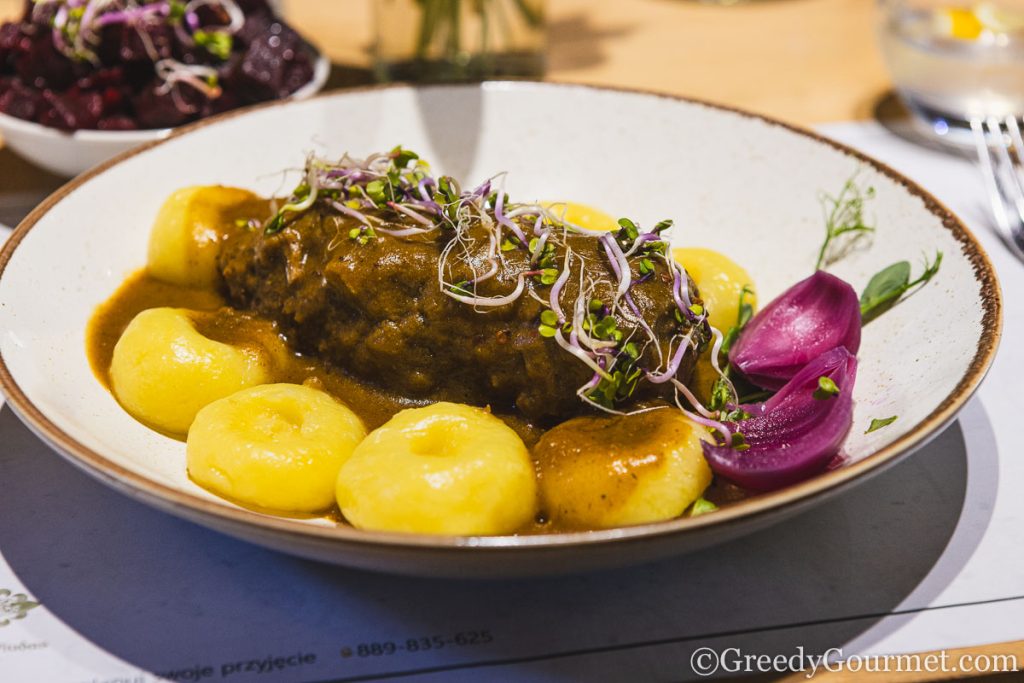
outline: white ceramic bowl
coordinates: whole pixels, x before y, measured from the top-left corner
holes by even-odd
[[[4,144],[32,163],[59,176],[71,177],[115,156],[141,144],[166,138],[174,128],[125,131],[80,130],[72,132],[64,131],[14,117],[0,112],[0,131]],[[320,91],[326,82],[330,72],[330,61],[320,53],[314,65],[313,79],[288,98],[295,100],[307,99]]]
[[[75,465],[120,491],[166,511],[261,544],[329,562],[405,573],[490,576],[566,571],[633,562],[694,549],[773,523],[860,481],[925,443],[952,419],[979,384],[993,357],[1000,333],[1001,301],[995,274],[979,244],[952,214],[918,186],[882,165],[826,139],[760,117],[687,100],[579,86],[519,82],[430,88],[390,87],[329,94],[305,101],[268,105],[175,131],[167,140],[138,149],[77,178],[37,208],[20,226],[0,255],[0,380],[13,408],[44,439]],[[701,517],[592,532],[519,537],[447,537],[365,532],[323,520],[283,519],[241,509],[193,484],[186,476],[184,446],[134,421],[92,375],[85,354],[85,327],[93,309],[145,262],[149,226],[165,197],[182,185],[226,183],[270,194],[291,186],[279,171],[301,166],[306,152],[365,154],[401,144],[421,153],[436,169],[474,184],[500,171],[509,171],[507,190],[519,200],[568,198],[649,224],[668,216],[676,220],[675,242],[723,250],[751,271],[763,303],[811,272],[824,231],[817,195],[822,190],[837,191],[855,171],[878,192],[870,207],[878,226],[870,246],[853,252],[830,270],[860,288],[883,266],[942,250],[946,256],[937,279],[864,328],[855,398],[854,426],[844,448],[846,465],[800,484],[746,500]],[[888,428],[864,434],[872,418],[899,416]]]

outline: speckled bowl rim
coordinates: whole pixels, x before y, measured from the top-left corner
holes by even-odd
[[[978,348],[966,373],[935,410],[895,441],[853,464],[832,470],[790,487],[745,499],[709,515],[604,530],[516,536],[448,536],[365,531],[346,525],[322,527],[287,518],[268,516],[198,496],[156,482],[116,464],[77,441],[54,424],[21,390],[0,353],[0,386],[14,410],[35,433],[70,462],[115,489],[163,509],[218,522],[221,528],[248,527],[290,538],[298,536],[314,544],[332,543],[378,549],[466,552],[508,551],[520,548],[532,551],[559,550],[709,531],[726,531],[725,527],[753,521],[754,517],[806,505],[819,497],[863,479],[927,443],[951,422],[980,385],[994,358],[1002,330],[1002,297],[994,268],[976,238],[948,208],[920,186],[888,166],[856,150],[811,131],[762,115],[697,99],[636,89],[524,80],[511,80],[459,86],[446,85],[414,86],[406,84],[372,85],[319,94],[314,99],[343,97],[349,94],[392,89],[451,87],[509,89],[515,87],[593,90],[664,99],[732,113],[785,129],[828,146],[875,169],[918,197],[962,246],[973,267],[981,292],[983,313]],[[75,178],[50,195],[21,222],[0,253],[0,282],[20,242],[56,204],[85,182],[137,154],[203,127],[267,108],[289,106],[288,102],[275,101],[235,110],[172,130],[169,137],[129,150]]]

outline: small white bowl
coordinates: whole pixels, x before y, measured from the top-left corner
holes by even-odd
[[[0,112],[0,134],[3,138],[4,144],[32,163],[61,177],[71,177],[138,145],[166,138],[174,128],[120,131],[80,130],[72,132],[64,131],[14,117]],[[311,97],[322,89],[330,73],[330,61],[320,52],[315,63],[312,79],[286,99],[302,100]]]

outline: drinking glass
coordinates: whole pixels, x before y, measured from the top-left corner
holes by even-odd
[[[1024,0],[998,0],[973,4],[960,0],[881,0],[879,35],[882,52],[899,95],[906,105],[937,134],[953,141],[971,144],[970,118],[1024,114]]]

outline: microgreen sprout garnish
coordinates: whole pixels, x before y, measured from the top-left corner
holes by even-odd
[[[719,374],[712,387],[708,409],[718,412],[723,421],[735,422],[750,418],[750,414],[738,409],[727,411],[727,407],[731,404],[751,403],[755,401],[738,398],[734,384],[730,381],[729,351],[753,315],[753,306],[745,299],[755,293],[749,285],[744,285],[740,292],[737,311],[737,321],[721,338],[720,346],[715,359],[715,368]]]
[[[864,213],[866,202],[876,195],[873,187],[862,187],[857,181],[856,172],[844,185],[839,194],[835,196],[821,192],[820,199],[825,219],[826,235],[819,252],[815,266],[815,270],[821,269],[834,262],[841,253],[834,253],[834,240],[844,235],[862,236],[874,231],[874,226],[868,223]]]
[[[817,400],[825,400],[832,399],[840,393],[840,389],[830,377],[826,376],[821,376],[818,380],[818,386],[812,397]]]
[[[617,232],[616,237],[624,247],[629,247],[639,236],[639,228],[631,219],[623,217],[617,221],[620,228]]]
[[[460,296],[472,296],[471,283],[468,281],[464,280],[447,286],[450,292]]]
[[[531,255],[531,265],[545,269],[552,269],[555,264],[556,252],[555,244],[547,242],[551,234],[550,231],[546,231],[539,237],[535,237],[529,241],[528,249]]]
[[[601,410],[621,415],[620,405],[635,395],[644,382],[654,385],[671,383],[677,405],[700,423],[717,431],[724,443],[733,443],[733,431],[718,418],[739,422],[746,413],[725,403],[709,411],[676,376],[688,356],[701,352],[714,337],[714,355],[721,353],[723,334],[709,325],[703,302],[692,296],[687,271],[670,257],[666,232],[673,224],[666,219],[647,230],[625,217],[614,233],[586,229],[568,221],[553,206],[514,202],[504,188],[504,175],[493,176],[472,189],[463,189],[453,177],[432,175],[429,165],[414,152],[400,147],[362,159],[346,156],[337,161],[308,156],[301,180],[278,211],[263,226],[267,237],[289,228],[302,229],[298,219],[312,208],[347,218],[346,231],[328,245],[329,251],[345,243],[344,235],[359,245],[386,238],[437,240],[441,247],[437,265],[437,287],[445,296],[482,312],[515,303],[525,294],[543,305],[536,322],[537,335],[551,340],[592,370],[592,378],[576,390],[579,399]],[[670,285],[676,323],[668,336],[658,336],[644,315],[637,287],[656,276]],[[519,269],[514,286],[495,292],[495,276],[514,263]],[[586,269],[584,257],[605,261],[607,270]],[[585,254],[574,250],[581,236],[593,246]],[[576,287],[566,290],[570,277],[579,280]],[[736,398],[730,382],[725,379],[729,396]],[[717,360],[712,362],[719,375],[723,372]]]
[[[750,447],[742,433],[738,432],[733,432],[730,441],[729,441],[733,449],[739,451],[748,450]]]
[[[925,284],[938,273],[944,255],[939,250],[931,263],[925,258],[924,270],[918,278],[910,280],[911,267],[908,261],[900,261],[889,266],[873,276],[860,297],[860,306],[862,323],[868,323],[894,306],[905,293],[916,286]]]
[[[433,199],[436,183],[428,174],[429,167],[413,152],[397,147],[388,153],[371,155],[365,159],[354,159],[347,155],[337,162],[331,162],[311,155],[307,158],[301,181],[292,192],[287,201],[266,224],[266,233],[270,235],[281,230],[289,221],[308,210],[320,201],[332,210],[356,220],[365,226],[391,235],[408,236],[432,231],[437,227],[436,219],[442,212],[442,207]],[[384,228],[385,219],[368,214],[373,211],[393,212],[411,220],[418,225],[397,231]]]
[[[712,387],[710,398],[708,404],[708,408],[713,411],[721,411],[726,408],[728,404],[734,401],[735,397],[729,387],[728,383],[721,378],[717,378]]]
[[[715,511],[719,509],[717,505],[700,496],[692,505],[688,517],[695,517]]]
[[[863,433],[868,434],[883,428],[891,424],[897,420],[898,416],[894,415],[889,417],[880,419],[876,418],[872,419],[869,428]]]
[[[547,309],[540,314],[540,324],[538,330],[541,335],[549,338],[555,336],[556,328],[560,325],[558,316],[553,310]]]
[[[214,31],[196,30],[192,36],[196,45],[203,47],[211,54],[223,61],[228,59],[231,53],[233,45],[233,37],[228,33],[224,31]]]
[[[557,280],[559,273],[558,269],[552,268],[544,268],[534,275],[535,281],[543,285],[553,285]]]
[[[745,284],[742,288],[739,296],[737,321],[725,334],[722,346],[722,353],[727,356],[733,345],[745,327],[753,316],[753,308],[751,304],[746,301],[746,297],[753,296],[754,292],[750,286]]]
[[[199,46],[221,61],[229,59],[234,43],[234,36],[245,23],[245,14],[234,0],[149,1],[139,0],[33,0],[33,17],[38,20],[50,16],[54,46],[69,59],[100,65],[98,51],[102,42],[103,29],[112,25],[124,25],[134,30],[161,78],[163,92],[174,92],[176,106],[184,111],[191,109],[173,88],[179,84],[188,86],[210,99],[218,98],[222,92],[216,82],[216,72],[208,67],[183,63],[161,55],[151,34],[158,29],[171,27],[182,44]],[[227,22],[204,25],[203,18],[211,15]],[[212,10],[201,13],[203,7]]]
[[[727,411],[721,413],[721,419],[727,422],[740,422],[751,418],[752,414],[738,407],[731,410]]]
[[[360,227],[352,228],[349,232],[349,237],[363,246],[376,237],[374,230],[371,226],[365,225]]]

